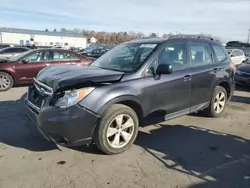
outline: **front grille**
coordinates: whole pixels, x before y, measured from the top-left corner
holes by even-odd
[[[53,93],[51,89],[47,86],[45,86],[39,82],[35,80],[35,81],[34,85],[30,86],[28,90],[28,94],[27,98],[30,106],[36,110],[38,111],[48,102],[49,98]]]

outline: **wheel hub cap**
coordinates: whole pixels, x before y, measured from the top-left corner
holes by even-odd
[[[216,113],[218,113],[222,112],[225,106],[226,102],[226,96],[224,92],[219,92],[216,96],[214,102],[214,109]]]
[[[8,88],[10,85],[10,81],[8,77],[6,76],[0,76],[0,90],[2,90]]]
[[[112,120],[107,130],[107,135],[106,133],[107,140],[110,146],[114,148],[121,148],[128,144],[132,137],[134,132],[134,122],[132,118],[128,115],[122,114]]]

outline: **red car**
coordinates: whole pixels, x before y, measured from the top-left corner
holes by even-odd
[[[38,49],[34,50],[28,51],[16,56],[9,59],[0,59],[0,91],[6,91],[16,85],[29,84],[33,82],[33,78],[35,78],[40,70],[46,67],[56,65],[60,65],[64,64],[71,65],[85,66],[92,62],[94,58],[85,57],[72,51],[61,49]]]

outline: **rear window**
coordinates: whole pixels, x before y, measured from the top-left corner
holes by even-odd
[[[220,62],[221,62],[225,60],[226,58],[227,60],[227,56],[222,48],[216,45],[213,45],[213,49],[215,53],[216,57],[219,63]]]

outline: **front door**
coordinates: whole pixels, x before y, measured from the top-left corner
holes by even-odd
[[[49,50],[45,50],[43,51],[35,52],[24,57],[21,62],[18,63],[15,67],[16,72],[18,76],[20,84],[32,83],[33,78],[35,78],[40,70],[46,67],[47,66],[45,65],[50,63],[51,53]]]
[[[145,113],[149,119],[163,117],[166,119],[170,118],[172,116],[177,116],[189,113],[190,111],[191,89],[191,84],[189,72],[189,62],[187,54],[187,47],[186,43],[182,42],[174,42],[165,46],[149,66],[146,73],[145,82],[146,86],[143,91],[144,95]],[[158,65],[164,63],[172,65],[173,69],[173,73],[168,75],[160,75],[154,74],[156,69]]]

